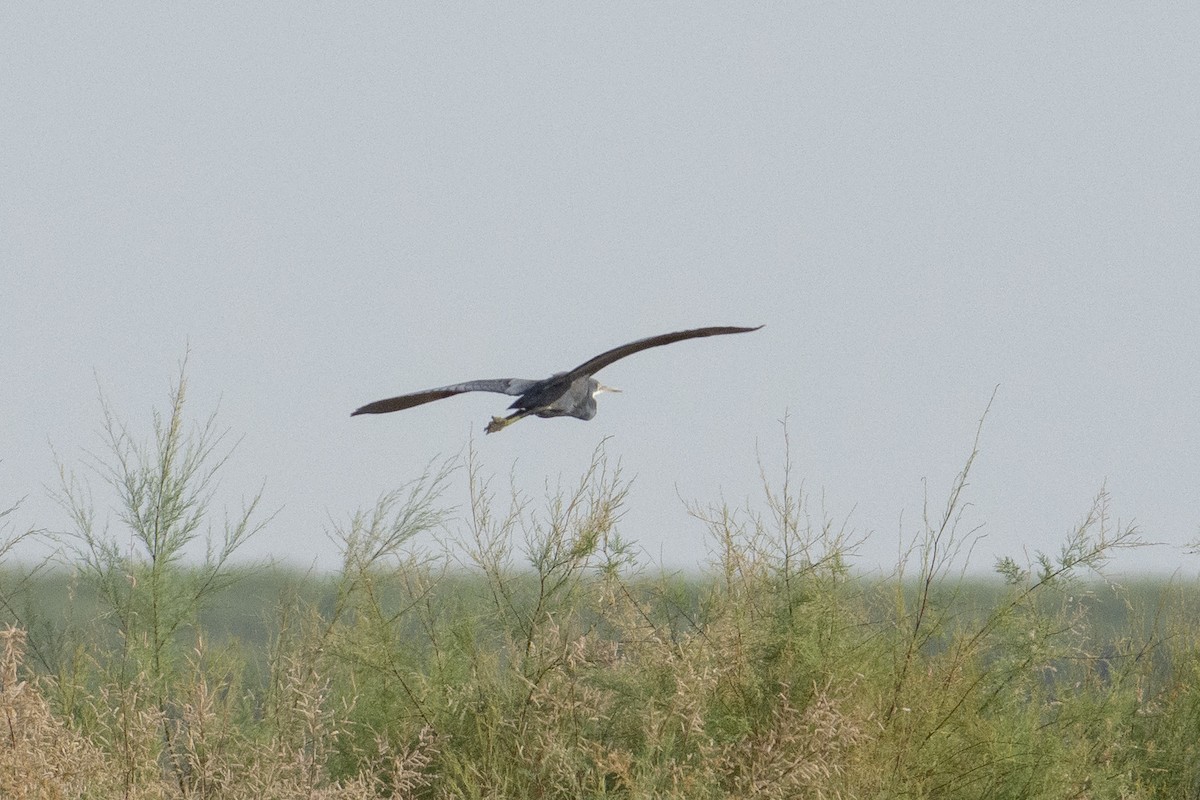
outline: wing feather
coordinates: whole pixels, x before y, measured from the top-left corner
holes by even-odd
[[[490,379],[471,381],[436,388],[376,401],[365,405],[352,412],[351,416],[362,414],[381,414],[405,409],[468,392],[482,391],[500,393],[508,395],[521,395],[537,382],[532,380],[509,378],[504,379]]]
[[[567,383],[585,375],[591,375],[620,359],[646,349],[666,345],[687,339],[755,331],[764,326],[754,327],[733,327],[729,326],[711,327],[674,332],[637,340],[605,352],[581,364],[564,375]]]

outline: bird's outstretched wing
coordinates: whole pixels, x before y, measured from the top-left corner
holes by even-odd
[[[470,381],[390,398],[373,402],[356,409],[351,415],[388,413],[409,408],[467,392],[482,391],[500,393],[510,395],[521,395],[537,382],[525,379],[507,378]]]
[[[757,331],[762,325],[755,327],[710,327],[674,332],[641,339],[607,351],[587,361],[571,370],[563,376],[568,382],[585,375],[592,375],[604,367],[620,359],[643,350],[693,338]]]

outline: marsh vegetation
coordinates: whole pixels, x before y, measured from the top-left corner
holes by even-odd
[[[58,497],[71,522],[53,564],[0,566],[0,607],[10,626],[0,634],[0,796],[18,798],[371,798],[394,797],[1136,798],[1200,796],[1200,590],[1156,580],[1120,585],[1104,578],[1114,553],[1137,542],[1136,530],[1112,525],[1103,491],[1063,540],[1027,560],[1001,559],[991,579],[967,571],[974,532],[960,525],[976,446],[941,504],[932,504],[889,575],[862,575],[852,570],[855,534],[813,510],[789,463],[765,466],[758,505],[690,507],[710,557],[702,574],[667,573],[641,557],[617,526],[631,484],[601,444],[577,479],[539,502],[484,474],[469,450],[330,527],[342,555],[340,569],[320,575],[234,564],[237,549],[270,521],[255,497],[233,514],[211,507],[213,481],[231,452],[213,421],[188,421],[183,377],[144,440],[105,406],[105,449],[63,469]],[[470,506],[450,513],[442,493],[456,481],[469,488]],[[0,533],[8,545],[29,534],[7,526]],[[118,512],[106,525],[95,509],[112,505]],[[203,558],[184,558],[200,542]]]

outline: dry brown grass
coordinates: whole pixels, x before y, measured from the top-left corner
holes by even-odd
[[[16,800],[56,800],[60,798],[123,798],[133,800],[192,798],[219,800],[369,800],[412,797],[431,782],[426,769],[438,751],[437,736],[424,730],[413,747],[397,750],[381,738],[374,752],[362,754],[363,769],[349,779],[333,780],[326,770],[331,750],[347,723],[348,707],[336,712],[328,702],[328,682],[294,659],[286,663],[269,734],[258,738],[237,721],[234,704],[202,674],[197,672],[178,719],[169,724],[176,733],[169,753],[163,740],[163,715],[146,702],[144,675],[123,688],[103,687],[90,702],[95,728],[88,737],[55,716],[35,682],[21,678],[25,631],[11,627],[0,632],[0,716],[5,720],[0,748],[0,797]]]
[[[0,797],[29,800],[112,796],[105,755],[98,746],[55,718],[35,684],[23,679],[20,674],[25,642],[25,632],[11,626],[0,632],[0,713],[4,721],[0,751]]]

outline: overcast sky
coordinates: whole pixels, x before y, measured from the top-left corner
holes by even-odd
[[[704,527],[685,513],[684,500],[760,507],[757,458],[776,473],[783,461],[780,419],[789,414],[795,474],[820,508],[869,536],[855,564],[888,568],[920,517],[924,488],[941,505],[997,385],[970,488],[968,522],[987,534],[972,563],[985,570],[997,555],[1056,549],[1106,484],[1113,514],[1162,546],[1119,554],[1118,568],[1198,571],[1183,547],[1200,533],[1200,6],[1194,3],[638,4],[402,4],[5,2],[0,15],[0,508],[26,497],[15,524],[65,529],[66,516],[45,497],[56,478],[54,452],[70,467],[100,448],[99,388],[136,431],[147,432],[190,345],[191,415],[217,417],[241,442],[222,481],[222,502],[265,488],[265,504],[283,510],[244,554],[335,567],[329,526],[473,441],[485,472],[532,490],[578,477],[600,440],[634,483],[619,532],[666,566],[692,566],[706,554]],[[486,438],[481,428],[508,398],[475,393],[392,415],[349,418],[352,408],[382,397],[478,377],[543,377],[631,339],[694,326],[765,324],[757,333],[687,342],[631,356],[599,374],[625,393],[602,396],[595,420],[529,420]],[[462,503],[466,478],[457,476],[445,505]]]

